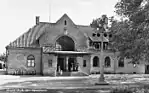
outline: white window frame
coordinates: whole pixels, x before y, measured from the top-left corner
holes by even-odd
[[[35,67],[35,57],[33,55],[29,55],[27,58],[27,67]],[[28,58],[31,57],[33,58]]]

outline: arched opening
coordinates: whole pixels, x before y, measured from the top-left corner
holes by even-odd
[[[124,67],[124,58],[122,57],[120,57],[118,61],[118,66],[120,67]]]
[[[63,36],[59,38],[56,40],[56,50],[61,51],[74,51],[75,49],[75,44],[73,40],[71,40],[73,39],[67,36]]]
[[[96,55],[93,59],[93,67],[98,67],[99,65],[99,59]]]
[[[111,62],[110,57],[106,57],[105,60],[105,67],[110,67],[111,66]]]

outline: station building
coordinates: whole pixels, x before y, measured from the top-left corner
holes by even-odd
[[[36,17],[36,24],[26,32],[8,45],[6,46],[7,56],[7,64],[6,62],[7,70],[7,74],[32,75],[39,75],[58,76],[60,72],[65,73],[67,73],[67,75],[71,75],[71,73],[75,73],[79,72],[83,73],[87,75],[100,73],[100,69],[102,65],[100,63],[101,56],[100,58],[101,40],[104,40],[103,41],[103,49],[104,53],[102,58],[104,62],[104,73],[148,73],[149,71],[149,67],[148,65],[144,65],[143,63],[136,66],[133,65],[128,62],[131,61],[125,58],[121,58],[118,56],[118,52],[113,52],[110,48],[109,43],[109,39],[113,36],[109,34],[108,33],[104,34],[104,38],[102,39],[100,33],[96,33],[97,31],[89,26],[75,24],[67,15],[68,14],[64,14],[61,18],[54,23],[46,22],[40,22],[39,16]]]

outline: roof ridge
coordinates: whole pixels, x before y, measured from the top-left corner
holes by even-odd
[[[76,26],[83,27],[90,27],[90,25],[78,25]]]

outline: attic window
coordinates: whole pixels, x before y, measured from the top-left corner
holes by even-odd
[[[97,36],[100,37],[100,33],[97,33]]]
[[[64,24],[65,25],[67,25],[67,21],[65,19]]]
[[[107,37],[107,35],[108,34],[104,33],[104,37]]]
[[[111,39],[112,35],[112,34],[110,34],[109,36]]]
[[[96,34],[94,33],[92,34],[93,38]]]

